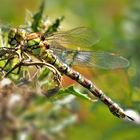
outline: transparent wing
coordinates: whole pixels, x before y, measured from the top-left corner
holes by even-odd
[[[129,61],[126,59],[124,57],[113,54],[114,53],[91,51],[81,51],[65,50],[63,51],[59,49],[55,49],[57,50],[54,50],[54,54],[55,52],[57,56],[58,55],[61,60],[69,65],[77,65],[81,66],[94,67],[105,69],[111,69],[124,68],[128,66],[129,65]]]
[[[74,58],[74,63],[72,63],[76,65],[78,64],[96,67],[106,69],[114,69],[127,67],[129,65],[129,61],[123,57],[121,56],[115,55],[114,53],[102,52],[97,52],[91,51],[93,52],[78,52],[75,59]]]
[[[99,37],[97,33],[94,31],[88,28],[82,27],[77,27],[79,28],[75,28],[71,30],[65,31],[61,31],[54,33],[50,35],[48,35],[46,34],[45,36],[47,40],[52,42],[56,42],[64,47],[74,49],[78,49],[76,48],[84,50],[89,48],[89,49],[95,44],[99,41]]]
[[[11,57],[15,55],[17,55],[17,54],[14,48],[2,47],[0,49],[0,61],[5,60],[10,58],[8,57]]]

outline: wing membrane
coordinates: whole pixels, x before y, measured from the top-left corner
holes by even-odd
[[[0,61],[8,59],[8,58],[13,56],[16,55],[17,55],[17,54],[14,48],[2,47],[0,49]]]
[[[75,28],[71,30],[65,31],[61,31],[54,33],[51,35],[46,35],[46,39],[51,41],[56,42],[64,47],[72,49],[76,49],[77,51],[77,48],[84,50],[87,49],[85,50],[89,49],[95,44],[99,41],[99,37],[97,33],[94,31],[90,29],[83,27],[77,27],[79,28]]]
[[[74,60],[73,64],[77,65],[78,64],[90,66],[106,69],[114,69],[127,67],[129,65],[129,61],[123,57],[121,56],[116,55],[112,53],[104,52],[93,52],[95,51],[90,52],[86,51],[88,52],[79,52]]]
[[[112,53],[105,52],[91,51],[81,51],[65,50],[63,51],[58,49],[54,52],[59,56],[59,57],[62,61],[68,64],[83,66],[91,67],[95,67],[105,69],[111,69],[124,68],[128,66],[129,65],[129,61],[125,58],[121,56],[116,55]]]

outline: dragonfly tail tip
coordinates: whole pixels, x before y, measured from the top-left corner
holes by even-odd
[[[133,118],[127,115],[127,119],[130,121],[135,121]]]

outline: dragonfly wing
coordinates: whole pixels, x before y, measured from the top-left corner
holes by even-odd
[[[124,68],[128,66],[129,65],[129,61],[125,58],[121,56],[116,55],[112,53],[105,52],[91,51],[81,51],[67,50],[61,50],[57,48],[58,49],[54,49],[54,52],[63,62],[68,64],[69,65],[74,65],[90,67],[95,67],[105,69],[111,69]]]
[[[50,48],[52,50],[57,51],[58,50],[60,52],[66,50],[64,51],[69,50],[57,42],[55,41],[51,41]]]
[[[123,68],[128,67],[129,63],[129,61],[125,58],[121,56],[115,55],[114,53],[104,52],[99,52],[95,51],[97,52],[91,51],[93,52],[84,51],[86,52],[80,51],[82,52],[78,52],[75,58],[73,63],[74,65],[78,65],[81,64],[79,65],[89,66],[105,69],[112,69]]]
[[[74,61],[74,58],[77,56],[75,56],[77,52],[77,51],[72,50],[68,50],[67,48],[67,50],[64,48],[59,49],[61,48],[54,48],[51,50],[53,50],[55,55],[58,56],[59,59],[63,62],[69,65],[72,65]]]
[[[61,31],[54,33],[50,35],[45,35],[46,39],[48,40],[57,42],[61,45],[67,48],[74,49],[78,50],[77,49],[77,48],[80,49],[84,50],[91,49],[91,47],[99,41],[99,37],[97,33],[94,31],[88,28],[84,27],[77,27],[79,28],[75,28],[71,30],[65,31]]]
[[[14,48],[1,47],[0,50],[0,61],[5,60],[12,56],[12,55],[16,55],[16,52]]]

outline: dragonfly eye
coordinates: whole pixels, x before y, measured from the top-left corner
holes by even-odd
[[[10,45],[16,45],[22,41],[23,41],[26,35],[26,32],[22,29],[12,28],[14,29],[11,29],[8,35],[8,41]]]
[[[11,45],[16,45],[17,43],[16,39],[15,38],[16,32],[17,34],[17,29],[16,28],[12,28],[9,32],[8,37],[8,43]]]
[[[13,39],[9,40],[9,44],[13,46],[17,44],[18,42],[16,41],[18,40]]]

